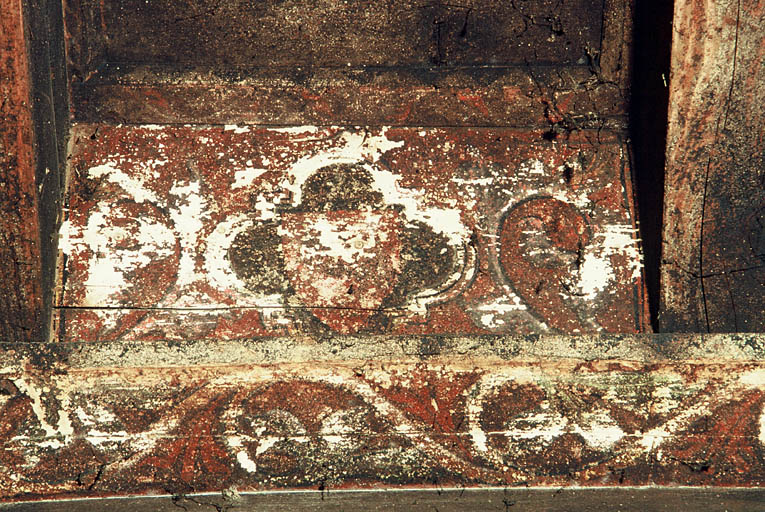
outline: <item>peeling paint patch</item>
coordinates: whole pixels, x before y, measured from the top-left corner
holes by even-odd
[[[761,461],[765,455],[763,389],[751,376],[762,372],[761,362],[688,362],[519,358],[503,361],[452,354],[440,359],[407,358],[387,361],[312,361],[287,364],[200,364],[191,371],[185,366],[104,366],[41,376],[16,372],[13,391],[0,404],[3,450],[0,455],[0,496],[28,493],[88,495],[162,490],[170,481],[208,491],[233,486],[243,490],[292,488],[315,485],[316,468],[321,468],[329,485],[432,485],[432,472],[437,470],[448,484],[468,480],[483,485],[709,485],[761,486],[765,475]],[[91,474],[107,463],[93,489],[77,484],[77,475]],[[134,345],[117,346],[128,352],[145,350],[144,359],[160,346],[141,348]],[[204,347],[191,343],[182,348],[197,354]],[[704,471],[693,470],[697,462],[709,465]],[[663,406],[670,395],[678,406]]]
[[[78,138],[74,166],[88,170],[72,177],[68,215],[60,231],[66,281],[60,306],[79,308],[57,310],[62,340],[233,338],[307,332],[419,334],[428,333],[636,332],[646,327],[641,260],[625,182],[623,155],[619,140],[602,131],[597,148],[584,137],[564,143],[541,143],[526,133],[506,129],[289,127],[285,128],[168,126],[163,130],[142,126],[99,126],[98,139]],[[75,130],[94,130],[83,124]]]
[[[231,186],[232,189],[244,188],[252,185],[258,177],[268,171],[265,169],[258,169],[251,167],[245,168],[247,169],[235,171],[234,177],[235,177],[234,183]]]

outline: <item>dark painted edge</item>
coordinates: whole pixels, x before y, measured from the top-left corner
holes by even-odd
[[[616,510],[627,512],[692,510],[740,512],[765,511],[765,489],[663,487],[623,488],[456,488],[287,491],[239,494],[233,489],[214,494],[199,494],[25,502],[0,504],[0,510],[15,512],[37,511],[41,512],[138,511],[155,511],[201,510],[219,511],[321,510],[366,511],[370,510],[485,511],[544,510],[550,512],[580,510]]]
[[[49,340],[54,294],[58,246],[58,230],[61,220],[61,210],[65,181],[67,142],[69,127],[69,105],[62,6],[61,0],[24,0],[24,8],[32,90],[32,112],[35,136],[36,178],[38,197],[38,214],[40,229],[42,267],[41,271],[43,303],[41,336],[43,340]]]
[[[282,68],[256,68],[243,72],[181,68],[123,63],[111,63],[87,81],[72,83],[73,116],[80,122],[100,122],[126,124],[171,124],[175,123],[212,124],[331,124],[418,126],[487,126],[548,127],[544,106],[559,92],[575,92],[577,107],[567,114],[584,128],[623,130],[626,111],[622,92],[615,83],[599,82],[591,88],[581,85],[571,90],[571,81],[583,85],[598,75],[591,66],[551,67],[540,66],[424,67]],[[454,92],[461,87],[476,92],[496,110],[491,114],[461,112]],[[418,111],[405,119],[399,118],[397,91],[417,92],[419,100],[430,105],[433,111],[426,114]],[[314,94],[322,97],[337,109],[329,119],[325,113],[313,111]],[[263,96],[273,103],[287,105],[275,110],[269,105],[253,108],[254,99]],[[377,105],[369,110],[360,111],[353,107],[356,100]],[[518,89],[520,97],[508,100],[505,96],[506,87]],[[598,101],[605,106],[596,116],[592,114]],[[226,92],[225,106],[220,105],[222,87]]]

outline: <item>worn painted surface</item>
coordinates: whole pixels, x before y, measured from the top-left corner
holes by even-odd
[[[1,0],[0,5],[0,338],[8,340],[25,341],[40,340],[43,332],[41,255],[37,207],[38,193],[35,176],[34,132],[32,114],[32,90],[22,4],[21,0]]]
[[[80,125],[76,128],[67,219],[62,227],[63,287],[58,315],[61,340],[235,338],[286,333],[340,333],[636,332],[645,326],[640,254],[633,224],[629,178],[623,144],[613,134],[585,132],[564,142],[548,142],[539,134],[498,129],[322,128],[197,127]]]
[[[177,493],[307,487],[322,489],[375,486],[492,485],[714,485],[761,486],[765,478],[765,341],[756,335],[664,339],[629,337],[488,338],[475,355],[463,355],[475,338],[429,338],[437,350],[422,350],[429,337],[402,337],[383,355],[369,337],[316,339],[310,349],[292,353],[281,343],[256,340],[244,343],[111,343],[4,346],[4,362],[0,372],[0,487],[3,498],[101,495],[164,492]],[[524,346],[558,346],[561,352],[597,354],[598,359],[524,356]],[[612,348],[630,350],[637,355],[628,359],[610,356]],[[489,342],[499,354],[521,351],[520,356],[487,355]]]
[[[521,67],[400,68],[358,67],[294,69],[269,68],[227,73],[204,70],[189,71],[177,66],[125,64],[108,64],[85,82],[73,82],[73,114],[79,121],[121,123],[182,123],[303,125],[307,124],[419,126],[502,126],[522,128],[546,127],[554,137],[578,129],[624,129],[627,104],[623,83],[608,77],[596,65],[559,68],[538,65]]]
[[[765,147],[763,126],[765,95],[765,7],[761,1],[722,1],[711,3],[694,1],[677,3],[675,12],[667,160],[663,263],[662,268],[662,331],[711,331],[724,332],[765,330]]]

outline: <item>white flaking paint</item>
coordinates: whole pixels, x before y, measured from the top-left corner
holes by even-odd
[[[587,209],[592,205],[586,189],[580,189],[580,191],[576,192],[569,190],[553,190],[550,195],[555,199],[572,204],[581,209]]]
[[[487,441],[487,437],[485,432],[477,424],[472,426],[468,432],[474,445],[475,449],[481,452],[485,452],[488,451]]]
[[[176,206],[170,209],[169,215],[172,220],[181,245],[181,256],[177,273],[176,286],[182,287],[196,281],[198,277],[194,259],[200,241],[199,236],[203,226],[203,219],[208,218],[207,203],[200,192],[200,183],[198,179],[183,185],[176,182],[170,190],[170,194],[176,196]]]
[[[634,280],[640,277],[642,266],[642,260],[639,248],[639,240],[636,235],[636,230],[632,226],[619,224],[606,224],[596,233],[585,249],[582,262],[577,271],[572,273],[572,287],[576,292],[578,296],[585,300],[593,300],[618,278],[613,264],[612,258],[621,257],[627,262],[620,265],[619,270],[629,273],[618,277],[624,279]]]
[[[682,391],[686,393],[690,391],[689,386],[678,376],[673,376],[662,382],[660,386],[656,386],[651,393],[651,406],[650,411],[654,414],[665,414],[670,413],[679,407],[681,403],[677,397],[681,396]]]
[[[692,406],[689,406],[666,422],[644,433],[639,434],[636,438],[637,446],[644,451],[650,451],[655,449],[665,442],[673,437],[695,418],[709,414],[711,407],[711,402],[715,397],[707,397]]]
[[[324,257],[343,261],[348,264],[352,264],[362,259],[371,259],[379,256],[375,250],[377,243],[387,241],[389,233],[379,228],[384,216],[380,214],[366,213],[363,217],[356,219],[345,218],[331,219],[324,216],[314,216],[306,226],[305,237],[309,240],[317,239],[317,245],[303,243],[300,247],[301,257],[307,261],[317,257]],[[279,234],[283,236],[293,235],[280,226]],[[398,262],[394,260],[394,268],[399,269]]]
[[[387,204],[395,204],[403,206],[403,215],[410,221],[419,221],[428,225],[436,232],[442,234],[448,238],[450,245],[457,246],[469,240],[470,232],[462,220],[460,210],[456,208],[428,207],[423,206],[425,195],[423,191],[400,186],[399,181],[402,177],[390,171],[371,166],[365,164],[365,168],[372,174],[374,188],[380,192]]]
[[[389,401],[382,397],[366,383],[352,376],[352,374],[343,375],[330,373],[327,369],[316,368],[306,373],[305,378],[311,378],[334,385],[342,385],[363,398],[365,402],[374,408],[376,412],[389,420],[397,433],[409,436],[415,447],[430,456],[447,461],[452,461],[461,465],[464,460],[437,443],[433,442],[427,435],[420,436],[416,435],[419,431],[402,411],[392,405]],[[375,381],[380,372],[373,371],[369,376]]]
[[[536,159],[530,159],[521,163],[518,169],[519,173],[523,174],[534,175],[545,175],[545,167],[544,163],[540,160]]]
[[[628,268],[631,272],[631,278],[636,279],[640,276],[642,268],[642,257],[639,250],[639,243],[638,230],[631,225],[617,224],[605,224],[601,236],[603,237],[602,246],[605,254],[612,255],[621,255],[626,257]]]
[[[348,283],[347,279],[323,275],[314,277],[315,289],[318,294],[316,297],[318,306],[322,306],[331,307],[337,304],[337,299],[347,293],[348,287]],[[371,304],[364,304],[363,297],[360,302],[362,307],[377,307],[376,301],[371,301]]]
[[[267,199],[265,195],[261,193],[257,197],[253,207],[255,215],[258,220],[272,220],[276,218],[276,205],[275,201]]]
[[[14,384],[20,391],[28,396],[32,401],[31,406],[34,414],[45,434],[46,439],[38,444],[40,447],[47,448],[58,449],[69,443],[74,432],[73,427],[65,407],[69,405],[69,401],[66,396],[59,396],[64,394],[64,390],[59,390],[60,394],[55,395],[60,401],[60,406],[57,411],[57,423],[56,427],[47,422],[47,416],[42,403],[42,396],[41,391],[31,384],[27,383],[23,378],[11,379]],[[13,439],[18,439],[18,436]]]
[[[538,384],[544,381],[539,374],[527,368],[508,368],[484,376],[474,389],[468,391],[469,400],[466,406],[469,432],[476,450],[499,463],[503,459],[503,454],[487,446],[487,436],[500,435],[510,440],[532,440],[548,444],[561,435],[568,433],[580,434],[587,444],[594,448],[603,450],[611,448],[626,435],[614,420],[607,413],[600,411],[575,418],[568,418],[550,410],[548,404],[541,404],[539,410],[530,412],[512,419],[502,431],[486,432],[480,427],[480,419],[483,409],[483,403],[492,392],[504,384],[511,382],[522,384],[530,380]]]
[[[740,384],[745,386],[750,387],[761,389],[765,389],[765,369],[758,369],[750,371],[743,374],[739,379]]]
[[[466,391],[468,398],[465,408],[468,425],[467,431],[472,441],[474,449],[499,462],[503,458],[487,445],[487,434],[481,425],[481,416],[483,412],[483,404],[488,394],[501,385],[510,382],[515,382],[520,384],[537,381],[540,375],[534,369],[515,367],[517,368],[507,367],[495,372],[484,375],[475,385]]]
[[[301,202],[302,186],[312,173],[325,166],[340,163],[357,163],[363,166],[373,178],[372,186],[380,192],[387,203],[402,205],[402,214],[412,225],[414,220],[424,223],[448,238],[450,245],[460,248],[470,236],[455,198],[438,207],[428,205],[429,196],[422,190],[400,186],[401,176],[374,164],[387,152],[403,146],[405,142],[389,140],[386,127],[376,136],[359,130],[337,132],[337,128],[319,128],[314,125],[269,129],[290,135],[309,134],[331,138],[332,147],[301,158],[291,165],[279,186],[289,192],[293,206]],[[195,307],[202,302],[210,303],[209,297],[187,292],[182,287],[195,283],[202,269],[196,268],[195,256],[201,247],[205,253],[204,266],[210,280],[224,285],[223,291],[236,289],[236,304],[275,308],[283,305],[283,298],[275,296],[257,297],[247,291],[231,270],[225,250],[238,232],[223,233],[217,228],[207,241],[200,239],[204,216],[208,216],[208,206],[200,193],[200,181],[176,183],[170,193],[176,197],[167,204],[160,204],[155,194],[147,188],[142,180],[129,177],[118,168],[126,157],[115,157],[103,164],[87,171],[92,178],[103,178],[118,185],[137,202],[151,201],[165,207],[174,222],[182,250],[176,287],[185,295],[172,294],[159,306],[176,306],[182,303]],[[634,230],[631,226],[612,224],[594,234],[591,242],[585,250],[582,264],[573,277],[572,288],[580,299],[592,300],[605,291],[615,280],[624,278],[621,260],[615,270],[612,255],[624,255],[634,278],[640,276],[641,262]],[[467,192],[463,203],[468,204],[481,189],[494,183],[515,184],[505,191],[515,197],[505,208],[530,195],[547,194],[582,208],[592,206],[584,187],[574,190],[562,183],[546,183],[546,176],[563,174],[564,165],[555,167],[552,156],[548,167],[541,159],[527,159],[510,177],[498,167],[490,169],[491,177],[452,178],[454,184],[466,186]],[[118,265],[108,257],[92,261],[86,305],[112,305],[115,291],[127,290],[130,286],[124,276],[126,262],[134,268],[147,258],[144,252],[120,260]],[[170,247],[166,228],[156,222],[151,225],[141,225],[141,246],[154,243],[152,258],[166,254]],[[260,192],[254,203],[254,213],[249,219],[276,219],[276,198]],[[267,170],[254,168],[250,159],[245,169],[234,171],[233,189],[250,186]],[[440,290],[428,290],[411,299],[406,309],[423,315],[429,303],[439,301]],[[61,249],[66,254],[71,254],[79,244],[69,221],[64,221],[61,232]],[[510,311],[500,305],[499,309],[477,316],[484,325],[499,328],[506,320],[500,316]],[[135,163],[144,171],[166,165],[167,158]],[[351,255],[346,246],[340,260],[349,263],[364,255]],[[462,268],[452,274],[449,287],[465,277]],[[525,308],[513,294],[508,305],[514,311]],[[240,133],[251,131],[249,127],[226,125],[225,129]],[[91,217],[95,225],[103,221],[104,212],[96,212]],[[581,164],[574,159],[565,164],[577,171],[581,171]],[[116,320],[110,311],[98,314]],[[262,166],[270,165],[268,159],[261,156]],[[472,265],[466,265],[468,274],[475,271]],[[333,248],[323,241],[320,248]],[[115,233],[112,240],[126,235]],[[286,324],[287,320],[280,318],[277,323]],[[146,129],[159,129],[147,124]],[[293,137],[288,142],[300,142]]]
[[[248,455],[244,450],[237,451],[237,461],[243,469],[251,473],[255,473],[257,469],[255,462],[250,459]]]
[[[614,278],[614,273],[610,260],[596,247],[589,246],[585,250],[583,260],[577,271],[572,274],[574,278],[574,282],[576,293],[586,300],[593,300],[601,293]]]
[[[475,309],[481,312],[489,312],[493,314],[499,314],[522,310],[526,310],[527,306],[521,302],[520,298],[516,296],[512,297],[503,297],[505,296],[496,298],[492,301],[483,303],[477,306]]]
[[[517,295],[508,287],[505,291],[505,296],[498,297],[472,305],[468,305],[467,309],[473,314],[473,318],[478,320],[482,326],[488,329],[501,329],[511,321],[512,316],[527,310],[527,307]]]
[[[251,167],[247,167],[243,170],[237,170],[234,174],[234,182],[231,186],[232,189],[236,189],[248,187],[254,183],[256,179],[267,171],[266,169],[262,169]]]
[[[111,412],[101,407],[97,408],[94,412],[94,414],[88,414],[82,407],[78,407],[75,411],[76,416],[84,426],[89,426],[114,421],[116,418]]]
[[[516,417],[507,424],[505,430],[497,432],[492,432],[492,434],[500,434],[512,440],[533,440],[547,444],[551,443],[554,439],[574,429],[570,428],[570,420],[556,412],[549,410],[545,410],[540,412],[532,412]]]
[[[264,453],[272,447],[284,437],[276,436],[265,436],[259,440],[255,455],[258,456]]]
[[[346,417],[355,411],[347,411],[339,410],[332,413],[323,419],[319,432],[324,440],[330,445],[334,446],[339,445],[351,445],[355,442],[352,436],[354,430],[350,424],[346,421]],[[363,411],[355,410],[363,415]]]
[[[62,235],[61,247],[64,254],[87,249],[91,254],[88,264],[88,276],[84,283],[86,294],[81,305],[90,307],[115,306],[120,305],[114,294],[128,290],[134,285],[124,275],[157,260],[172,255],[175,247],[176,238],[168,227],[149,217],[136,218],[133,225],[113,225],[107,221],[107,216],[113,216],[123,210],[123,219],[132,214],[122,206],[115,206],[104,200],[96,205],[85,226],[75,230],[70,222],[63,223],[61,231]],[[130,248],[119,248],[118,243],[131,239]]]
[[[581,420],[582,424],[576,423],[572,431],[582,436],[586,443],[591,447],[596,449],[605,450],[610,449],[625,436],[625,432],[621,429],[613,418],[604,411],[600,411],[593,413],[587,413],[583,414]]]
[[[385,135],[385,129],[380,136],[368,136],[368,133],[356,133],[345,131],[341,133],[335,146],[302,158],[295,162],[288,171],[288,178],[281,182],[281,186],[291,192],[294,206],[299,205],[302,200],[302,187],[306,180],[315,172],[324,167],[336,164],[352,164],[362,162],[376,162],[381,155],[392,149],[403,146],[404,141],[390,141]]]
[[[475,433],[471,429],[471,433],[475,443],[476,437],[485,439],[486,435],[501,435],[510,441],[521,440],[529,440],[548,445],[555,439],[565,434],[572,433],[580,435],[588,446],[600,450],[610,449],[625,436],[624,432],[608,414],[602,411],[582,415],[576,418],[569,418],[548,409],[543,411],[532,412],[513,418],[502,431],[484,432],[479,429]],[[481,451],[487,451],[485,442],[476,446]]]
[[[61,224],[59,230],[59,243],[58,247],[62,254],[69,256],[71,256],[75,250],[79,246],[79,242],[75,242],[80,238],[81,231],[75,229],[70,219],[65,219]]]
[[[460,209],[454,208],[423,207],[424,191],[399,186],[400,176],[371,164],[378,161],[381,156],[391,150],[403,146],[404,141],[392,141],[387,138],[385,128],[380,136],[373,136],[363,133],[341,132],[336,146],[303,158],[294,163],[288,171],[288,179],[283,180],[280,185],[292,193],[292,205],[297,206],[302,200],[302,186],[313,173],[324,167],[335,164],[360,164],[371,174],[373,181],[372,186],[382,194],[385,202],[402,206],[405,217],[411,221],[419,221],[428,225],[437,232],[446,235],[452,245],[461,244],[469,238],[468,228],[462,222]]]
[[[291,127],[286,127],[270,128],[269,131],[280,133],[292,134],[317,133],[319,130],[319,128],[315,126],[289,126]]]
[[[91,429],[84,438],[90,443],[95,446],[111,443],[121,443],[130,440],[131,436],[124,430],[120,431],[103,432],[95,429]]]
[[[466,179],[455,177],[452,178],[451,181],[458,185],[467,186],[490,186],[494,184],[496,177],[490,175],[490,177]]]
[[[243,126],[241,127],[237,125],[233,124],[228,124],[230,125],[224,125],[224,131],[232,131],[236,134],[238,134],[249,133],[250,129],[248,126]]]

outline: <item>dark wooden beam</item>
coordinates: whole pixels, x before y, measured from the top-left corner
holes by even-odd
[[[0,338],[10,341],[42,341],[48,338],[54,285],[57,238],[63,183],[64,154],[68,116],[66,75],[64,65],[63,32],[60,3],[53,0],[1,0],[0,8]]]
[[[765,489],[693,488],[596,488],[586,489],[565,487],[554,489],[496,488],[436,489],[418,490],[320,491],[238,494],[231,492],[213,495],[185,495],[107,499],[47,501],[0,506],[0,510],[11,512],[107,512],[111,511],[130,512],[147,511],[158,512],[226,510],[267,512],[289,510],[314,511],[439,511],[488,511],[543,510],[549,512],[609,510],[618,510],[622,512],[639,512],[693,510],[739,512],[765,511]]]
[[[595,56],[599,53],[604,3],[584,0],[561,2],[511,2],[492,0],[462,2],[383,2],[368,0],[353,2],[325,2],[309,7],[298,1],[266,0],[254,3],[244,0],[198,0],[190,4],[170,0],[106,2],[94,0],[76,0],[67,4],[67,24],[71,29],[75,51],[71,56],[80,78],[85,80],[103,55],[110,62],[172,63],[186,67],[244,71],[259,67],[293,68],[364,66],[460,66],[522,64],[532,62],[559,65],[577,64],[588,55]]]
[[[31,102],[32,86],[24,25],[24,12],[21,0],[0,0],[0,119],[0,338],[13,341],[37,341],[42,337],[43,299],[42,269],[38,212],[38,191],[36,187],[33,119]]]
[[[712,3],[698,1],[678,2],[675,9],[664,215],[664,251],[662,265],[662,297],[661,330],[668,331],[762,332],[765,328],[765,142],[765,42],[762,37],[765,26],[765,3],[748,0],[723,0]]]

